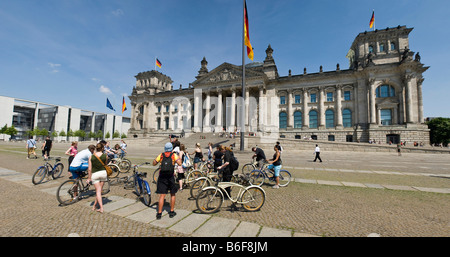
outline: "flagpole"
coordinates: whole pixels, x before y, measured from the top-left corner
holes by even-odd
[[[373,29],[375,32],[375,26],[376,28],[375,23],[375,16],[374,18]],[[374,8],[373,10],[373,15],[374,13]]]
[[[244,144],[245,124],[245,112],[246,108],[245,103],[245,94],[246,96],[245,89],[246,91],[245,84],[245,0],[243,0],[243,9],[242,37],[242,96],[243,102],[242,100],[241,116],[241,120],[240,141],[240,151],[244,151]]]

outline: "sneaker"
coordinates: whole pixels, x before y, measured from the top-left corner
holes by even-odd
[[[157,213],[156,215],[156,219],[159,220],[161,219],[162,213]]]
[[[172,211],[170,211],[169,214],[169,218],[173,218],[176,214],[176,212]]]
[[[275,185],[271,188],[278,189],[279,187],[279,185]]]

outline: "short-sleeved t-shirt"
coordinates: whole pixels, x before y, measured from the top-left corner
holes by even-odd
[[[175,153],[173,153],[172,156],[172,161],[174,165],[175,163],[179,158],[179,156]],[[161,162],[163,157],[162,156],[163,153],[159,154],[155,160],[159,163]],[[164,153],[167,158],[169,156],[171,152],[166,152]]]
[[[264,151],[260,148],[256,148],[255,152],[256,156],[256,161],[265,160],[266,160],[266,157]]]

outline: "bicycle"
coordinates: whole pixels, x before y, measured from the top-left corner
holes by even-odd
[[[136,194],[141,198],[146,206],[150,206],[151,204],[151,191],[149,183],[145,180],[143,179],[147,176],[147,172],[140,172],[139,173],[138,168],[143,165],[147,165],[151,164],[148,162],[146,162],[139,165],[134,165],[133,170],[133,174],[130,179],[129,177],[128,184],[129,186],[132,182],[134,185]]]
[[[257,167],[258,161],[257,163],[255,156],[250,163],[244,164],[241,170],[242,174],[248,176],[252,171],[257,169]]]
[[[111,159],[111,163],[118,165],[120,169],[120,172],[124,173],[129,172],[132,166],[132,164],[130,160],[124,157],[125,156],[121,154],[117,156],[119,157],[113,158]]]
[[[267,179],[270,181],[276,181],[276,178],[273,170],[272,169],[268,169],[267,164],[269,163],[264,163],[261,168],[262,169],[256,169],[251,172],[249,176],[251,184],[260,186],[264,184],[265,180]],[[292,178],[292,177],[289,171],[282,169],[279,174],[279,187],[283,187],[287,186],[290,182]]]
[[[84,179],[88,174],[86,170],[79,172],[82,174],[75,179],[70,179],[64,182],[59,186],[57,190],[56,195],[58,201],[62,206],[69,205],[75,203],[84,198],[82,194],[88,192],[90,188],[91,182],[87,183]],[[106,194],[110,192],[110,181],[108,177],[107,180],[104,184],[102,191],[102,195]]]
[[[216,182],[220,181],[220,177],[219,173],[213,173],[213,172],[208,174],[204,177],[200,177],[196,179],[195,180],[192,184],[190,191],[191,198],[196,199],[197,196],[203,189],[212,185]],[[240,174],[233,174],[231,181],[232,182],[243,185],[243,186],[247,186],[251,185],[248,176],[247,176]]]
[[[265,191],[261,187],[253,185],[245,187],[245,186],[236,183],[230,182],[217,182],[215,186],[206,187],[197,195],[196,200],[196,205],[198,209],[201,213],[208,214],[213,213],[218,211],[224,202],[225,196],[232,201],[232,205],[234,208],[236,204],[241,204],[244,209],[252,212],[257,211],[264,205],[266,196]],[[231,195],[227,190],[228,188],[235,193]]]
[[[193,169],[193,166],[189,166],[191,167],[188,167],[186,173],[185,171],[185,176],[183,184],[187,187],[197,179],[197,178],[205,176],[205,175],[202,171]],[[160,170],[162,168],[158,167],[153,173],[152,182],[156,184],[159,176]],[[177,172],[176,173],[177,168],[175,168],[174,171],[174,176],[176,176]]]
[[[61,157],[49,157],[45,162],[43,166],[38,167],[38,168],[35,172],[32,177],[32,182],[35,186],[36,185],[40,183],[47,177],[49,181],[51,176],[52,179],[56,179],[60,177],[64,169],[64,164],[60,163],[61,159]],[[55,161],[54,165],[48,162],[52,159],[56,160]]]

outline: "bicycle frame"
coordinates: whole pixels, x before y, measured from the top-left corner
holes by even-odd
[[[243,186],[236,183],[230,182],[219,182],[217,186],[211,186],[203,188],[203,190],[214,189],[222,195],[222,202],[223,204],[225,198],[223,197],[225,196],[223,192],[225,192],[226,196],[235,204],[245,204],[249,202],[246,202],[240,201],[245,191],[247,191],[252,188],[260,188],[259,186],[253,185],[246,187]],[[226,190],[226,188],[239,188],[240,191],[237,195],[236,199],[234,199],[230,196]],[[265,194],[263,195],[266,196],[264,190],[261,191]]]

